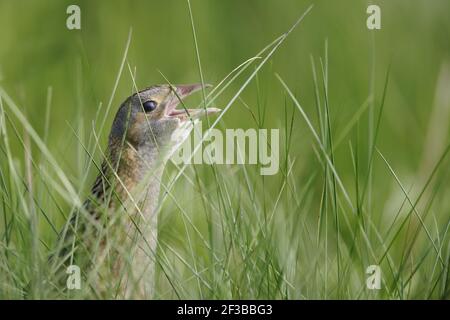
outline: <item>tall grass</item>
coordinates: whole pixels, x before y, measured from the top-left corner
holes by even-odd
[[[310,6],[290,29],[233,70],[209,92],[202,91],[201,108],[216,104],[233,85],[239,86],[223,106],[223,112],[216,120],[208,119],[208,128],[234,128],[233,123],[226,123],[223,116],[233,108],[252,120],[255,128],[266,127],[268,99],[272,91],[282,91],[286,97],[276,105],[280,135],[280,171],[274,176],[259,175],[259,165],[168,165],[161,188],[157,251],[148,253],[157,263],[156,299],[194,298],[205,299],[381,299],[444,298],[450,297],[449,276],[450,247],[448,230],[450,225],[448,193],[448,147],[444,148],[414,177],[404,177],[397,171],[403,164],[392,162],[379,143],[379,133],[383,130],[384,112],[389,106],[389,74],[387,70],[380,95],[373,89],[344,126],[337,129],[335,125],[340,116],[329,90],[329,75],[333,52],[329,52],[327,40],[322,57],[311,57],[311,84],[315,99],[314,105],[303,105],[301,93],[308,87],[295,87],[286,82],[268,63],[294,30],[310,11]],[[0,298],[118,298],[117,281],[107,273],[108,257],[103,257],[106,263],[83,276],[82,290],[66,291],[53,276],[46,257],[55,250],[58,234],[75,210],[81,210],[93,177],[98,171],[106,149],[98,141],[108,133],[107,115],[116,111],[112,103],[120,80],[130,84],[130,94],[136,91],[135,75],[126,54],[132,44],[130,32],[109,100],[104,108],[101,104],[95,120],[79,118],[68,126],[68,136],[75,140],[78,175],[74,176],[63,156],[50,151],[47,141],[48,129],[40,136],[22,110],[21,106],[0,86]],[[369,290],[366,286],[366,267],[378,264],[383,272],[381,290]],[[192,8],[187,1],[200,82],[205,82]],[[90,283],[99,273],[109,285],[106,296],[100,296]],[[52,92],[49,88],[45,117],[45,129],[49,127]],[[256,104],[246,101],[240,94],[245,90],[254,90]],[[130,255],[129,248],[113,241],[124,256]],[[280,86],[267,89],[271,79],[276,79]],[[11,140],[21,147],[12,149]],[[128,63],[128,74],[123,69]],[[309,32],[304,28],[296,32]],[[166,82],[177,82],[166,78]]]

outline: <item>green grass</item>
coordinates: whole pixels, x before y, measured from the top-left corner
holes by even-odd
[[[187,18],[176,26],[185,29],[192,52],[188,73],[190,82],[214,83],[214,89],[203,91],[196,103],[201,108],[216,105],[224,110],[218,118],[208,118],[208,128],[280,128],[280,171],[274,176],[260,176],[259,165],[197,165],[179,166],[169,163],[165,171],[159,207],[158,249],[148,253],[157,260],[156,299],[449,299],[450,225],[448,120],[432,114],[445,114],[449,104],[445,89],[450,71],[444,61],[450,51],[446,47],[430,49],[434,62],[426,69],[412,69],[407,52],[403,51],[403,60],[387,52],[390,43],[384,36],[372,35],[359,50],[369,55],[368,61],[348,54],[347,47],[355,47],[368,32],[354,27],[358,12],[364,13],[364,1],[355,6],[343,1],[343,11],[349,14],[348,32],[336,30],[322,2],[298,6],[289,2],[284,10],[295,9],[297,14],[289,21],[267,21],[273,31],[255,34],[258,44],[250,54],[229,42],[234,27],[221,22],[223,39],[207,35],[215,29],[204,22],[216,11],[200,1],[188,1],[184,7],[175,6],[174,16]],[[82,205],[103,158],[110,124],[118,103],[142,85],[148,85],[140,51],[155,48],[142,42],[142,25],[137,21],[135,28],[126,30],[127,35],[109,59],[110,66],[102,78],[96,78],[95,58],[91,64],[92,39],[80,37],[80,56],[73,65],[74,76],[68,88],[59,86],[60,70],[50,62],[44,79],[45,93],[43,98],[29,91],[42,90],[31,78],[18,83],[27,87],[25,97],[14,89],[16,71],[7,70],[6,82],[0,82],[0,299],[26,298],[98,298],[96,290],[89,286],[95,272],[85,273],[81,291],[63,292],[47,262],[48,255],[55,249],[57,236],[67,220]],[[227,61],[225,55],[214,61],[202,43],[206,41],[221,42],[239,52],[240,58]],[[379,264],[382,271],[382,290],[369,290],[366,286],[366,267]],[[388,18],[402,7],[383,3],[384,28],[397,30],[396,36],[408,39],[409,35]],[[159,70],[158,82],[180,83],[180,67]],[[110,278],[102,265],[97,268],[110,285],[107,298],[117,298],[116,279]],[[254,6],[254,15],[267,18],[277,6]],[[98,79],[108,80],[109,89],[96,90]],[[118,242],[111,242],[129,258],[129,248]],[[136,205],[133,199],[117,211],[117,215]],[[241,46],[254,40],[242,30]],[[417,60],[427,56],[422,50],[411,53]],[[330,27],[325,37],[317,29],[324,24]],[[424,41],[429,35],[423,31],[415,36]],[[439,16],[433,6],[425,12]],[[440,30],[449,33],[447,21]],[[402,12],[399,19],[413,19]],[[243,29],[249,21],[238,21]],[[183,37],[175,47],[186,44]],[[1,66],[6,62],[0,50]],[[123,14],[133,16],[133,8]],[[436,38],[443,34],[433,29]],[[86,20],[93,22],[88,10]],[[105,266],[112,262],[104,256]],[[72,109],[63,108],[65,101]],[[69,53],[65,61],[73,61]]]

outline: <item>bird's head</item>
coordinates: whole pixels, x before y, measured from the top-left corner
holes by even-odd
[[[192,127],[192,120],[196,120],[205,115],[215,113],[221,110],[216,108],[185,109],[184,106],[180,106],[181,100],[204,87],[200,84],[193,84],[191,85],[156,85],[140,91],[127,98],[122,104],[117,113],[112,126],[110,137],[110,141],[123,141],[130,144],[137,149],[144,147],[155,147],[161,149],[168,147],[172,149],[177,142],[173,140],[174,133],[184,128]]]

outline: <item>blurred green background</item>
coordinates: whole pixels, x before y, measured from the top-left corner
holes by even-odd
[[[376,79],[383,79],[388,62],[392,62],[392,77],[393,91],[390,97],[389,120],[384,129],[385,136],[411,142],[404,149],[418,152],[432,102],[437,75],[442,62],[448,59],[450,48],[449,37],[448,1],[376,1],[382,7],[382,30],[370,31],[365,27],[367,1],[192,1],[201,56],[206,80],[214,84],[245,59],[252,56],[294,22],[310,3],[314,3],[314,8],[310,15],[292,35],[273,59],[273,69],[284,77],[288,83],[300,87],[305,103],[310,101],[312,80],[309,55],[322,55],[325,38],[329,40],[330,78],[330,96],[340,113],[348,114],[367,97],[372,46],[376,57]],[[47,86],[53,86],[55,107],[52,114],[52,131],[61,132],[82,107],[85,118],[92,118],[100,101],[106,102],[112,89],[124,49],[129,29],[133,28],[133,38],[128,59],[131,66],[137,68],[137,80],[140,87],[164,81],[156,70],[160,70],[174,83],[198,81],[198,73],[186,1],[79,1],[82,17],[82,30],[69,30],[65,27],[66,9],[70,1],[22,1],[0,1],[1,44],[0,53],[2,84],[23,106],[38,128],[44,120],[40,115],[46,98]],[[119,104],[130,92],[129,73],[125,72],[115,99],[115,105]],[[272,95],[280,95],[279,87],[271,83],[265,89]],[[246,121],[231,109],[228,116],[231,121]],[[277,118],[277,108],[272,106],[273,118]]]
[[[242,98],[256,113],[262,103],[266,109],[264,126],[268,128],[283,128],[285,102],[295,109],[273,73],[278,73],[295,93],[310,118],[317,124],[314,102],[314,86],[311,62],[312,56],[320,73],[319,58],[325,55],[325,43],[328,42],[328,59],[330,118],[333,133],[338,136],[371,93],[374,97],[373,109],[362,114],[357,139],[353,129],[336,152],[336,165],[345,184],[354,193],[354,172],[347,141],[358,144],[362,162],[367,161],[368,135],[377,117],[387,71],[390,64],[390,77],[377,145],[395,168],[397,175],[408,182],[407,187],[420,185],[417,179],[429,173],[433,164],[448,142],[449,106],[450,2],[446,0],[329,1],[276,0],[191,0],[192,9],[205,81],[215,85],[234,68],[257,52],[288,29],[310,4],[314,4],[313,9],[282,45],[258,76],[259,87],[254,80],[243,93]],[[34,1],[16,1],[0,0],[0,85],[17,103],[40,135],[45,131],[45,110],[48,88],[52,87],[52,104],[47,145],[69,175],[76,177],[84,172],[78,157],[78,142],[70,127],[79,128],[81,122],[88,131],[100,103],[106,105],[113,89],[130,29],[132,36],[127,61],[135,72],[138,88],[165,82],[159,70],[173,83],[191,83],[200,81],[187,3],[181,0],[149,1],[66,1],[56,0]],[[314,141],[303,119],[296,116],[291,154],[297,158],[292,179],[301,188],[320,168],[312,146]],[[379,158],[374,164],[375,179],[369,211],[377,222],[382,221],[382,213],[403,198],[385,165]],[[222,128],[241,128],[256,127],[251,115],[238,100],[223,117]],[[116,107],[133,91],[132,81],[126,64],[106,123],[109,127]],[[66,7],[75,3],[81,7],[81,30],[67,30],[66,25]],[[368,30],[366,26],[368,4],[378,4],[381,9],[381,30]],[[443,184],[437,218],[429,223],[447,219],[450,205],[445,196],[448,186]],[[319,214],[321,188],[319,184],[307,207],[314,221]],[[223,107],[243,83],[242,79],[233,83],[214,104]],[[268,189],[264,191],[274,200],[279,188],[274,186],[278,177],[267,177]],[[23,148],[19,142],[12,140],[13,153],[20,158]],[[162,227],[162,235],[172,232],[166,220]],[[306,293],[287,297],[315,297]],[[108,135],[104,132],[100,138],[105,144]],[[239,296],[222,293],[224,297]],[[202,221],[200,213],[195,219]],[[437,133],[431,129],[438,127]]]
[[[379,98],[388,64],[392,63],[391,84],[381,138],[384,147],[402,160],[404,170],[416,168],[432,106],[438,73],[443,63],[449,59],[450,43],[449,2],[445,0],[421,1],[375,1],[382,9],[382,30],[370,31],[366,28],[366,8],[370,1],[304,1],[294,0],[272,1],[211,1],[193,0],[192,4],[205,80],[214,85],[236,66],[256,53],[277,36],[286,31],[311,3],[314,9],[274,56],[263,87],[269,103],[267,118],[268,126],[277,125],[283,91],[271,72],[278,72],[299,94],[305,108],[313,111],[313,91],[310,54],[317,58],[323,55],[325,39],[329,42],[329,88],[337,129],[346,121],[369,94],[373,60],[375,69],[375,90]],[[163,81],[158,69],[173,83],[187,83],[199,81],[198,71],[186,1],[76,1],[81,8],[82,30],[67,30],[65,23],[67,17],[66,10],[71,1],[1,1],[0,2],[0,83],[24,109],[38,131],[42,132],[44,120],[43,114],[48,86],[53,87],[53,101],[50,146],[54,146],[63,141],[67,144],[67,124],[81,114],[85,120],[92,119],[100,102],[107,103],[113,87],[130,28],[133,33],[128,59],[131,67],[137,69],[137,83],[140,88]],[[117,106],[131,92],[131,80],[126,66],[112,105]],[[224,118],[233,127],[249,126],[249,117],[242,117],[242,106],[234,106]],[[255,84],[244,92],[244,97],[255,100]],[[229,97],[236,90],[227,90]],[[226,94],[221,101],[226,102]]]

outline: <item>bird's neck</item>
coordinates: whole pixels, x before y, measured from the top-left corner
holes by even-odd
[[[92,194],[97,200],[97,205],[104,205],[110,208],[109,212],[113,215],[118,213],[121,220],[119,234],[123,235],[121,244],[130,254],[133,279],[144,279],[135,286],[130,284],[124,291],[124,298],[152,298],[154,290],[154,275],[155,265],[152,259],[156,251],[157,241],[157,214],[156,209],[160,190],[162,175],[167,160],[161,159],[158,150],[150,148],[139,149],[127,145],[118,150],[114,144],[110,145],[108,158],[104,161],[99,175],[92,189]],[[119,257],[116,261],[119,275],[123,266],[123,260]],[[90,212],[99,213],[95,209]],[[122,214],[124,207],[126,214]],[[128,283],[124,279],[123,283]]]
[[[139,213],[145,217],[150,217],[153,213],[156,207],[160,190],[162,175],[167,159],[160,157],[160,151],[155,148],[138,148],[125,144],[119,149],[115,143],[110,143],[108,158],[104,161],[100,172],[92,189],[92,194],[100,203],[105,204],[111,208],[118,208],[117,204],[126,205],[127,207],[136,209]]]

